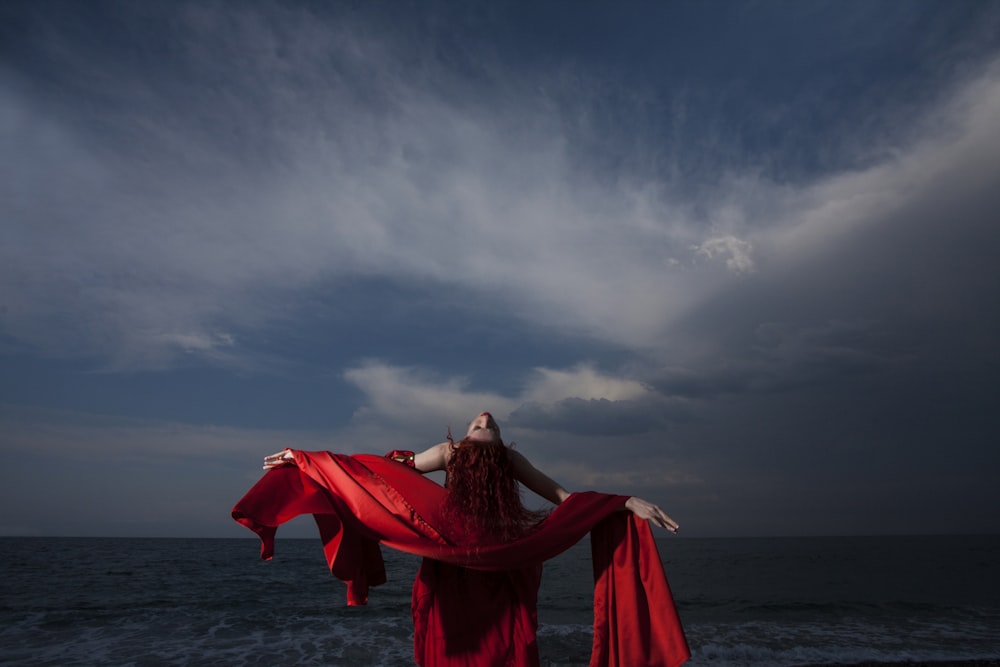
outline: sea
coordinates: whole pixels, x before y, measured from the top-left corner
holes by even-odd
[[[367,607],[346,607],[344,585],[328,573],[318,539],[278,539],[274,561],[260,561],[258,541],[254,539],[10,538],[0,539],[0,664],[13,666],[304,665],[412,666],[412,626],[409,609],[410,586],[419,561],[414,557],[384,549],[390,582],[373,590]],[[690,665],[795,665],[986,660],[1000,658],[1000,536],[757,538],[722,539],[671,537],[656,540],[693,653]],[[591,644],[593,574],[586,540],[546,564],[539,600],[539,643],[543,666],[587,665]]]

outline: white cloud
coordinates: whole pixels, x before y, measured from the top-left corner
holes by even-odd
[[[251,21],[209,51],[205,40],[185,44],[195,68],[226,75],[224,88],[214,95],[194,81],[158,87],[146,81],[107,81],[78,61],[83,77],[104,85],[103,94],[121,103],[98,133],[85,118],[69,120],[8,81],[0,81],[7,121],[0,137],[7,169],[18,174],[13,198],[5,200],[4,331],[42,349],[65,354],[118,356],[119,366],[157,367],[186,352],[216,348],[189,342],[269,323],[309,287],[359,275],[461,285],[510,305],[512,316],[614,340],[649,340],[674,308],[691,300],[669,261],[687,246],[688,229],[645,183],[602,183],[567,152],[567,130],[518,83],[497,81],[495,97],[481,100],[431,60],[416,78],[388,44],[358,36],[339,42],[307,28],[298,38],[318,40],[308,48],[296,42],[283,62],[268,48],[245,53],[246,44],[287,39],[286,29]],[[319,70],[317,52],[337,64],[335,76]],[[54,316],[72,322],[73,331],[46,325]],[[297,85],[274,71],[277,67],[295,69]],[[360,72],[379,72],[375,80],[355,79]]]
[[[707,239],[702,243],[694,248],[697,254],[703,255],[709,259],[720,257],[724,258],[726,267],[731,271],[738,274],[751,272],[755,269],[752,257],[752,244],[730,235],[718,236]]]
[[[466,422],[484,411],[490,411],[502,420],[517,404],[510,399],[491,392],[479,392],[468,389],[468,379],[440,377],[412,368],[401,368],[374,361],[345,371],[344,378],[359,388],[365,396],[364,406],[355,413],[355,421],[364,424],[390,424],[392,428],[407,427],[417,430],[423,426],[436,429],[445,424],[452,424],[456,429],[455,436],[464,435]]]
[[[483,411],[491,411],[501,422],[518,406],[528,403],[552,406],[567,399],[625,401],[652,396],[650,389],[636,381],[602,374],[586,364],[565,370],[538,367],[533,369],[522,391],[517,396],[504,396],[497,393],[471,390],[469,378],[443,376],[411,367],[399,367],[375,361],[345,371],[344,377],[364,393],[364,405],[354,417],[359,420],[411,424],[431,419],[440,424],[455,419],[470,419]]]
[[[520,398],[522,402],[526,401],[548,405],[552,405],[568,398],[577,398],[587,400],[596,400],[605,399],[611,401],[632,400],[650,396],[652,392],[642,384],[634,380],[614,377],[602,374],[586,364],[567,370],[540,368],[534,369],[532,377]]]
[[[796,260],[809,257],[833,245],[841,243],[860,230],[883,223],[911,206],[954,198],[960,200],[963,192],[980,190],[995,182],[1000,164],[1000,60],[995,60],[973,79],[958,83],[944,94],[938,106],[930,108],[910,132],[911,144],[892,151],[886,160],[864,169],[831,176],[797,191],[777,190],[772,195],[784,203],[775,215],[775,223],[754,238],[757,246],[765,246],[772,257]]]
[[[687,421],[689,408],[683,401],[665,399],[638,381],[602,373],[587,365],[566,369],[536,368],[529,372],[520,390],[514,396],[472,389],[470,378],[451,377],[411,367],[404,368],[373,361],[347,371],[344,377],[363,392],[362,405],[354,414],[348,440],[358,442],[371,441],[394,442],[416,438],[421,441],[429,435],[444,434],[443,425],[450,425],[454,437],[463,436],[467,421],[484,411],[490,411],[500,423],[507,440],[525,437],[535,441],[542,431],[546,440],[554,438],[574,439],[586,434],[596,437],[633,437],[660,430],[672,420]]]
[[[147,82],[96,79],[120,105],[102,131],[53,113],[38,99],[0,78],[0,170],[9,176],[2,205],[4,248],[0,253],[1,332],[52,353],[111,357],[119,367],[164,367],[186,354],[202,354],[221,363],[239,363],[241,331],[275,324],[316,284],[335,292],[354,276],[382,277],[412,285],[456,285],[482,296],[467,308],[505,308],[511,316],[561,332],[639,348],[662,348],[665,333],[689,311],[734,283],[733,273],[766,272],[770,263],[800,258],[886,216],[945,175],[987,179],[997,160],[1000,85],[995,66],[929,114],[926,127],[890,161],[794,188],[732,173],[700,201],[682,200],[643,175],[607,179],[570,146],[572,131],[533,94],[532,84],[495,72],[489,96],[454,77],[426,52],[402,57],[390,43],[362,30],[320,31],[307,15],[281,14],[278,21],[247,20],[221,38],[210,11],[191,14],[193,31],[183,45],[187,64],[219,77],[217,91],[197,81],[170,81],[161,88]],[[585,81],[576,100],[584,109],[590,102]],[[445,412],[444,396],[429,407]]]

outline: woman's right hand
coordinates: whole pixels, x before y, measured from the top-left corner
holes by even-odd
[[[677,533],[679,529],[679,525],[661,510],[658,506],[643,499],[634,496],[629,498],[625,504],[625,508],[632,512],[637,518],[651,521],[652,523],[673,533]]]
[[[264,461],[263,469],[267,470],[290,465],[295,465],[294,457],[291,449],[287,448],[271,455],[265,456]]]

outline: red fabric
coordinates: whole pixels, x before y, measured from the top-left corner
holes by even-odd
[[[679,665],[691,657],[657,548],[647,521],[638,521],[629,512],[627,522],[613,516],[603,520],[592,529],[592,555],[595,579],[595,613],[594,642],[591,664],[612,667],[632,667],[636,665]]]
[[[500,571],[475,570],[427,558],[422,563],[413,585],[414,651],[417,664],[423,667],[539,667],[539,654],[536,640],[537,622],[537,595],[542,569],[540,564],[514,570]]]
[[[385,582],[385,571],[378,543],[426,558],[414,585],[415,652],[418,664],[425,667],[447,665],[537,665],[535,605],[541,562],[571,547],[592,529],[595,573],[595,633],[591,666],[681,665],[690,655],[648,524],[620,510],[626,498],[590,492],[572,494],[530,534],[514,542],[491,545],[465,544],[461,532],[447,525],[440,512],[446,490],[407,466],[379,456],[294,451],[296,465],[270,470],[233,508],[233,518],[259,535],[262,541],[262,558],[272,558],[276,526],[302,513],[312,513],[317,521],[331,573],[348,584],[348,604],[365,604],[369,587]],[[512,563],[523,567],[511,571]]]

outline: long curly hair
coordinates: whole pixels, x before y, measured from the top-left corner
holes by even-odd
[[[507,446],[501,442],[485,443],[465,439],[452,445],[452,451],[446,467],[446,484],[448,489],[443,512],[459,528],[470,542],[496,543],[517,540],[535,527],[546,514],[525,508],[521,499],[520,488],[514,473]]]

